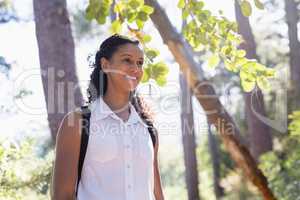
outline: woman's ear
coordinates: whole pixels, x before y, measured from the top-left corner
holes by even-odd
[[[109,65],[109,61],[105,58],[103,56],[100,60],[101,67],[104,73],[105,72],[106,73],[108,69]]]

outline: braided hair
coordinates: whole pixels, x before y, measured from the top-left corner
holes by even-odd
[[[138,40],[129,39],[128,37],[117,34],[114,34],[103,41],[100,47],[95,56],[95,60],[93,66],[93,70],[90,76],[90,79],[87,91],[88,97],[88,104],[90,104],[97,99],[100,95],[102,96],[106,93],[107,89],[107,74],[103,72],[100,60],[103,57],[109,60],[121,45],[129,44],[140,45]],[[141,118],[145,123],[148,127],[148,129],[152,138],[153,143],[155,144],[155,135],[158,133],[153,123],[153,115],[149,107],[143,98],[136,94],[135,90],[130,93],[130,101]]]

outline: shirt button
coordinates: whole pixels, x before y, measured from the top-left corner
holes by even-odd
[[[130,165],[128,163],[127,168],[130,168]]]
[[[131,185],[128,185],[128,188],[131,189]]]
[[[130,147],[130,145],[126,145],[126,148],[129,149]]]

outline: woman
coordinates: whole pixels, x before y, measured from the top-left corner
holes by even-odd
[[[139,42],[119,35],[113,35],[105,40],[101,45],[95,57],[95,67],[92,73],[88,90],[89,98],[89,107],[91,111],[89,131],[90,135],[80,181],[77,190],[77,199],[82,200],[164,200],[158,165],[158,136],[147,108],[141,98],[135,95],[135,89],[142,78],[144,57],[143,52],[139,46]],[[76,186],[81,137],[81,114],[78,110],[67,114],[62,121],[58,132],[56,144],[56,154],[53,178],[52,199],[57,200],[70,200],[76,198]],[[153,128],[155,137],[154,147],[148,130],[149,126]]]

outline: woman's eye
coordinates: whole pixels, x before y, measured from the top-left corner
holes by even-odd
[[[132,59],[126,58],[124,59],[123,60],[123,61],[129,64],[131,64],[135,62],[131,60]],[[136,64],[139,66],[137,67],[142,67],[144,63],[142,62],[144,61],[138,61]]]
[[[137,63],[139,67],[143,67],[143,63],[144,62],[141,61],[137,62]]]
[[[124,59],[125,62],[130,63],[130,59],[126,58],[128,59]]]

